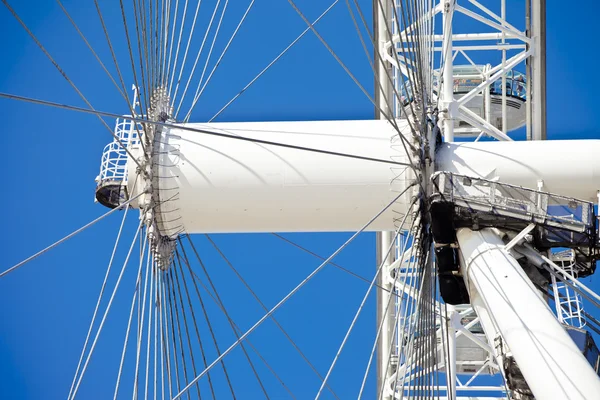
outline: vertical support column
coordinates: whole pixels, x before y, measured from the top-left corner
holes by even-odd
[[[453,62],[452,27],[452,23],[455,6],[455,0],[440,0],[443,4],[443,51],[443,62],[442,79],[443,81],[441,93],[441,102],[443,107],[446,111],[442,115],[442,126],[444,137],[446,142],[452,142],[454,139],[454,120],[458,113],[457,105],[454,99],[453,92],[454,88],[453,67]]]
[[[507,81],[506,77],[507,73],[505,72],[502,76],[502,105],[501,103],[502,111],[501,119],[502,121],[502,131],[505,135],[507,132]],[[501,0],[501,17],[502,21],[506,21],[506,0]],[[502,50],[502,68],[504,69],[506,66],[506,50],[504,47]],[[504,45],[506,44],[506,35],[503,30],[502,35],[501,44]],[[511,90],[512,88],[512,79],[511,81]],[[512,74],[512,70],[510,73]]]
[[[378,278],[378,282],[380,286],[377,290],[377,324],[384,323],[381,332],[377,349],[377,388],[378,392],[383,386],[383,383],[391,377],[396,370],[388,366],[391,360],[389,357],[390,353],[390,345],[395,346],[393,336],[395,305],[394,301],[389,302],[393,289],[393,285],[387,280],[383,278],[387,272],[390,265],[395,261],[396,251],[395,242],[393,246],[394,233],[390,232],[377,232],[377,262],[378,266],[384,261],[382,271]],[[391,400],[393,396],[385,396],[385,389],[383,394],[377,393],[378,399],[387,400]],[[390,246],[392,250],[388,253]],[[390,354],[394,355],[394,350]]]
[[[456,331],[453,326],[452,320],[457,313],[454,306],[447,303],[445,317],[446,321],[445,325],[447,341],[447,350],[448,352],[446,362],[447,400],[456,400]]]
[[[391,254],[387,254],[394,236],[391,232],[378,232],[376,237],[377,267],[386,259],[382,272],[378,277],[377,300],[377,327],[383,322],[382,331],[377,346],[377,399],[390,400],[392,397],[385,397],[379,392],[383,386],[383,384],[394,372],[393,368],[388,368],[390,349],[392,338],[395,305],[392,301],[389,308],[387,306],[391,295],[392,285],[386,281],[383,277],[389,265],[395,261],[396,247],[392,246]],[[393,76],[391,63],[383,62],[376,62],[375,79],[375,119],[387,119],[383,113],[393,116],[392,96],[393,88],[388,76]],[[391,32],[393,11],[392,10],[392,0],[373,0],[374,37],[376,45],[375,52],[385,52],[384,44],[391,39],[388,35],[388,31]],[[379,60],[376,54],[374,59]],[[384,287],[387,291],[380,289]]]
[[[531,87],[529,102],[531,100],[531,117],[532,129],[531,136],[533,140],[546,140],[546,0],[531,0],[531,26],[530,35],[534,40],[535,49],[530,64],[531,65],[530,80],[527,85]]]

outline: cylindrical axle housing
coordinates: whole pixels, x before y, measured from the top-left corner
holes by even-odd
[[[171,236],[182,231],[190,233],[214,232],[331,231],[354,231],[359,229],[409,186],[415,183],[416,175],[412,167],[232,139],[184,129],[164,128],[154,146],[152,163],[155,212],[162,233]],[[540,184],[543,191],[593,201],[600,186],[600,140],[567,141],[445,143],[436,151],[436,169],[537,189]],[[387,121],[360,121],[273,122],[186,124],[189,128],[269,141],[320,150],[409,164],[417,161],[409,146],[401,140],[395,128]],[[407,212],[417,190],[416,186],[408,191],[367,229],[373,231],[394,230],[397,222]],[[129,160],[128,193],[134,195],[148,186],[144,179],[135,179],[136,165]],[[408,142],[410,129],[406,120],[398,120],[400,128]]]
[[[162,220],[162,230],[170,234],[182,229],[189,232],[355,231],[359,229],[416,180],[413,170],[407,166],[263,144],[215,136],[183,129],[163,130],[160,146],[154,159],[154,175],[159,177],[158,186],[153,188],[160,198],[154,200],[160,205],[157,214]],[[411,162],[395,128],[386,121],[366,121],[279,122],[192,124],[185,125],[191,128],[339,153],[407,164]],[[402,218],[415,192],[408,190],[367,229],[371,231],[394,230],[395,221]],[[129,192],[134,194],[143,189],[141,181],[133,188],[135,168],[130,168]],[[400,121],[401,129],[408,131],[406,121]]]

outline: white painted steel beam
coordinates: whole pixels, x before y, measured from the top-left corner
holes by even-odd
[[[600,379],[595,373],[585,358],[556,318],[518,263],[504,248],[504,243],[496,229],[488,228],[478,231],[462,228],[457,231],[457,238],[459,243],[461,267],[466,284],[476,289],[502,335],[533,393],[537,400],[554,400],[560,398],[592,400],[597,399],[600,392]]]

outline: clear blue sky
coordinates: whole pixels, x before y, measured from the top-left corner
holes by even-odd
[[[0,281],[0,399],[65,399],[121,218],[115,215]],[[1,99],[3,157],[0,166],[5,183],[2,190],[5,212],[1,244],[2,271],[107,211],[92,201],[102,148],[112,139],[95,117]],[[313,34],[309,34],[222,115],[220,120],[372,119],[373,107]],[[556,0],[548,2],[548,135],[550,139],[600,138],[595,109],[598,56],[591,50],[597,22],[594,1],[579,1],[576,8]],[[318,369],[324,374],[368,285],[333,268],[326,268],[276,315]],[[214,114],[306,27],[286,1],[258,1],[191,118],[202,122]],[[12,5],[96,109],[127,114],[128,108],[54,1],[14,1]],[[219,235],[214,238],[267,305],[272,306],[320,263],[270,235]],[[4,7],[0,7],[0,91],[81,106],[85,105]],[[81,398],[102,399],[111,396],[136,273],[131,269],[127,272],[81,390]],[[319,381],[270,321],[250,337],[299,399],[314,396]],[[372,297],[330,382],[342,399],[355,397],[374,335],[374,301]],[[369,92],[373,89],[372,74],[343,1],[317,27],[325,38]],[[211,272],[235,321],[246,329],[263,314],[259,307],[204,240],[196,238]],[[107,65],[114,70],[92,0],[64,0],[65,5]],[[335,261],[370,279],[375,271],[374,234],[364,234]],[[288,236],[323,256],[331,254],[350,234],[321,234]],[[261,398],[238,349],[233,355],[230,369],[241,398]],[[112,37],[120,37],[122,27],[117,3],[103,6]],[[222,30],[231,33],[248,2],[234,1]],[[297,1],[302,11],[313,21],[331,2]],[[132,81],[125,42],[115,39],[115,46],[128,86]],[[285,393],[264,367],[260,369],[274,398],[285,398]],[[217,317],[223,348],[234,340],[222,320]],[[509,14],[519,15],[525,1],[509,1]],[[132,238],[137,218],[133,213],[127,224],[125,238]],[[371,1],[361,2],[369,22]],[[219,42],[222,49],[228,33]],[[591,285],[599,288],[596,277]]]

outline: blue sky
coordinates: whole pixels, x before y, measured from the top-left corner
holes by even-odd
[[[117,214],[0,280],[0,399],[57,399],[66,397],[120,221]],[[94,116],[0,99],[3,118],[1,171],[4,177],[4,211],[2,240],[2,271],[107,211],[93,200],[101,152],[111,138]],[[263,120],[372,119],[373,107],[313,34],[308,34],[219,118],[224,121]],[[565,7],[561,1],[548,1],[548,136],[552,139],[600,138],[594,107],[597,57],[590,49],[597,19],[588,11],[596,2],[582,0],[577,7]],[[368,285],[328,266],[276,315],[318,369],[324,374]],[[286,1],[258,1],[196,108],[192,120],[205,121],[215,113],[306,27]],[[127,114],[128,108],[54,1],[39,1],[13,1],[14,8],[92,104],[100,110]],[[268,306],[273,305],[320,263],[316,260],[271,235],[215,235],[215,240]],[[0,28],[5,39],[0,42],[0,91],[81,106],[85,106],[6,9],[0,9]],[[81,398],[105,398],[111,396],[136,273],[132,267],[126,274],[81,390]],[[299,399],[312,396],[320,382],[270,321],[250,337]],[[317,27],[343,61],[369,91],[373,89],[372,75],[344,2],[339,3]],[[369,302],[330,382],[342,399],[356,394],[374,335],[374,296]],[[205,239],[195,238],[232,317],[242,327],[250,327],[263,313]],[[92,1],[64,1],[65,5],[111,71],[110,55]],[[374,234],[364,234],[335,260],[341,265],[371,279],[375,270]],[[325,257],[345,241],[349,234],[297,234],[287,236]],[[253,394],[239,398],[259,398],[258,386],[248,372],[241,351],[233,352],[230,368],[238,391]],[[117,5],[102,5],[112,37],[120,37],[122,26]],[[299,8],[313,21],[331,2],[298,1]],[[246,1],[233,3],[222,30],[230,33],[247,5]],[[124,40],[113,40],[128,86],[132,81]],[[137,216],[131,212],[119,256],[122,260],[137,223]],[[212,307],[223,348],[235,339]],[[260,367],[274,398],[285,398],[285,393],[264,367]],[[509,2],[509,14],[519,15],[525,1]],[[360,2],[370,22],[370,0]],[[584,280],[598,289],[597,278]],[[218,43],[222,46],[228,37],[225,33]]]

